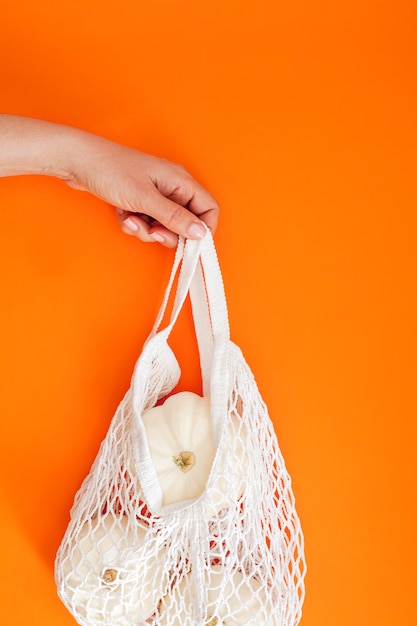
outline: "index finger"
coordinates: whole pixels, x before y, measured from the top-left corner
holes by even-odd
[[[217,227],[219,219],[220,208],[214,197],[202,186],[198,185],[192,197],[188,203],[187,208],[203,221],[214,234]]]

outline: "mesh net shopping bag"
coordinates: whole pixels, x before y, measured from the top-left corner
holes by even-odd
[[[169,284],[157,320],[137,362],[130,387],[117,410],[95,460],[75,498],[69,524],[56,557],[56,578],[59,596],[78,623],[84,626],[213,626],[218,625],[295,626],[300,622],[304,591],[305,564],[302,533],[289,477],[268,412],[240,349],[230,341],[227,311],[222,279],[212,237],[209,232],[202,241],[179,241]],[[167,341],[187,295],[190,294],[201,365],[203,396],[187,392],[173,393],[180,376],[178,363]],[[160,329],[175,285],[175,296],[168,324]]]

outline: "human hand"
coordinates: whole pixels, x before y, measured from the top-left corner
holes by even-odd
[[[217,225],[219,212],[218,204],[209,192],[203,187],[181,166],[166,160],[152,156],[93,135],[83,133],[81,140],[84,145],[81,158],[73,165],[71,176],[64,179],[71,187],[87,190],[116,208],[118,220],[124,233],[134,235],[145,242],[156,241],[168,247],[175,247],[178,235],[195,239],[202,238],[206,231],[203,221],[213,233]]]
[[[181,166],[127,147],[79,129],[40,120],[10,115],[0,115],[0,176],[28,174],[42,174],[60,178],[73,188],[88,191],[116,208],[118,219],[123,231],[136,236],[143,241],[157,241],[168,247],[175,247],[178,235],[195,239],[202,238],[206,232],[204,223],[213,233],[217,225],[219,208],[214,198]]]

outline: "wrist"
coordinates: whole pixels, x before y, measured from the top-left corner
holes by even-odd
[[[73,175],[74,163],[76,159],[77,145],[83,132],[70,127],[46,121],[11,115],[0,115],[0,176],[8,176],[34,174],[52,176],[66,180],[70,180]]]

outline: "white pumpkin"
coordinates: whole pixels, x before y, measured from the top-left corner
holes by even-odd
[[[150,409],[143,414],[143,419],[152,458],[163,494],[163,506],[197,497],[203,492],[214,457],[214,448],[211,434],[210,403],[208,398],[203,398],[191,392],[181,392],[171,396],[161,405]]]
[[[145,538],[147,530],[143,525],[129,523],[126,517],[122,516],[118,518],[109,515],[103,519],[96,518],[84,524],[74,539],[72,548],[62,566],[62,574],[65,590],[65,598],[71,602],[75,612],[87,619],[92,624],[111,624],[119,626],[130,626],[150,617],[157,607],[160,599],[167,587],[167,577],[158,573],[156,566],[162,547],[149,549],[149,543]]]
[[[239,571],[234,572],[222,590],[221,586],[223,577],[221,566],[215,566],[209,572],[206,579],[209,586],[207,612],[205,619],[205,626],[275,626],[276,622],[275,617],[266,617],[266,595],[260,583],[254,578],[248,579]],[[190,581],[186,576],[174,590],[163,597],[160,606],[161,616],[158,626],[195,626],[195,620],[191,617],[192,613],[193,601],[186,589]]]
[[[154,407],[144,412],[143,419],[151,455],[162,491],[163,497],[162,502],[163,506],[199,497],[204,491],[215,455],[211,429],[210,399],[191,392],[180,392],[169,397],[162,405]],[[244,447],[240,440],[236,443],[235,438],[236,429],[229,424],[225,446],[221,454],[229,454],[233,445],[237,451],[237,463],[233,497],[237,502],[243,490],[243,479],[247,464],[244,454]],[[225,499],[226,485],[226,478],[218,477],[208,494],[208,509],[210,514],[214,514],[230,501]],[[238,416],[234,417],[237,425]]]

